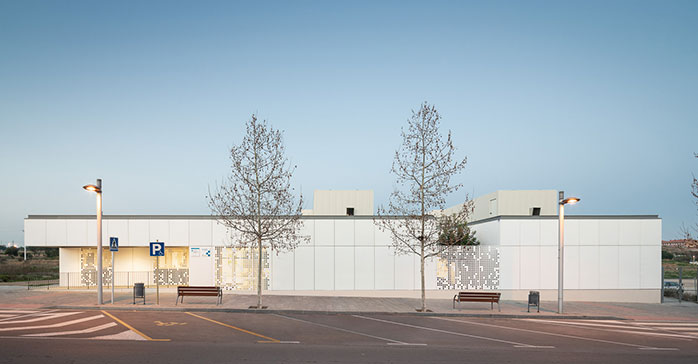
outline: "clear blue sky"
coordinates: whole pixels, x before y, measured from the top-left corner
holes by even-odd
[[[245,122],[253,112],[284,131],[288,155],[298,166],[295,181],[311,207],[313,189],[374,189],[376,204],[386,203],[394,181],[389,172],[393,153],[400,143],[399,131],[414,108],[427,99],[441,111],[444,131],[451,129],[460,154],[470,159],[464,173],[457,178],[466,192],[481,195],[499,189],[562,189],[583,199],[569,214],[659,214],[663,219],[663,238],[677,238],[680,224],[698,221],[689,191],[692,173],[698,174],[698,140],[698,1],[524,1],[471,3],[465,2],[327,2],[87,1],[1,1],[0,12],[0,242],[23,241],[23,219],[29,214],[94,214],[95,197],[80,187],[103,177],[105,214],[207,214],[206,189],[228,173],[227,148],[241,140]],[[462,193],[449,197],[449,205],[460,202]]]

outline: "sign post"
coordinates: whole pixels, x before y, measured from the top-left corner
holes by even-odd
[[[109,241],[111,256],[112,271],[111,278],[111,304],[114,304],[114,295],[115,273],[115,255],[114,253],[118,251],[118,237],[111,237],[110,236]]]
[[[157,242],[150,242],[150,256],[156,256],[156,304],[160,305],[159,304],[159,275],[160,277],[159,258],[160,256],[164,256],[165,246],[164,242],[155,241]]]

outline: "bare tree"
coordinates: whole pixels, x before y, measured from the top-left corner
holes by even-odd
[[[449,224],[464,223],[469,211],[467,200],[462,211],[452,216],[447,221],[440,211],[444,208],[446,196],[458,189],[462,185],[449,183],[451,178],[465,167],[467,159],[455,160],[455,148],[452,142],[450,130],[445,140],[439,132],[440,116],[435,107],[424,102],[418,111],[413,111],[406,130],[402,130],[402,145],[395,153],[391,171],[396,177],[396,186],[390,197],[387,209],[381,206],[378,210],[376,224],[383,230],[391,233],[393,246],[398,254],[412,253],[420,256],[421,286],[421,311],[426,312],[425,273],[425,260],[442,252],[448,245],[440,241],[443,229]],[[461,240],[454,236],[453,241]]]
[[[273,129],[266,121],[258,122],[257,117],[253,114],[246,125],[246,133],[240,145],[234,146],[230,149],[231,174],[212,194],[209,189],[208,203],[213,215],[225,226],[241,234],[241,245],[258,249],[257,290],[257,308],[262,308],[262,264],[263,246],[268,245],[275,251],[292,249],[307,238],[297,234],[302,225],[300,218],[302,205],[302,194],[296,202],[290,183],[295,167],[290,165],[285,155],[285,150],[281,131]]]

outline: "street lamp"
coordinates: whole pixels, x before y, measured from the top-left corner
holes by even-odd
[[[97,259],[98,267],[97,278],[98,300],[99,305],[103,305],[103,298],[102,269],[103,271],[102,262],[102,179],[97,179],[95,185],[90,184],[83,186],[83,189],[97,193]]]
[[[559,191],[559,235],[558,258],[558,313],[563,314],[563,294],[564,252],[564,205],[567,204],[573,205],[580,201],[580,199],[575,197],[564,198],[564,191]]]

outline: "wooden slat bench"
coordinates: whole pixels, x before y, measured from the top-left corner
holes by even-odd
[[[218,297],[217,301],[217,305],[222,303],[222,291],[221,287],[215,286],[178,286],[177,290],[178,296],[177,295],[176,306],[179,301],[181,296],[181,303],[183,303],[183,296],[214,296]]]
[[[493,304],[496,303],[498,304],[498,309],[501,313],[499,302],[501,293],[497,292],[459,292],[453,299],[453,308],[455,309],[456,302],[487,302],[491,303],[491,309],[493,309]]]

